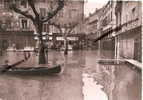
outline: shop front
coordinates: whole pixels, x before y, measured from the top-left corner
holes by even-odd
[[[61,34],[57,33],[58,34],[55,33],[51,35],[49,35],[49,37],[48,41],[49,39],[48,43],[50,48],[52,49],[56,49],[60,50],[64,48],[64,43],[65,39],[64,38]],[[80,45],[82,45],[82,43],[80,42],[82,42],[84,38],[83,39],[82,35],[78,34],[70,34],[69,36],[68,34],[67,40],[69,49],[79,49]]]
[[[141,59],[142,52],[141,49],[141,26],[140,26],[135,28],[122,33],[119,35],[119,47],[120,57],[121,57],[129,59],[133,59],[141,62],[142,57]]]

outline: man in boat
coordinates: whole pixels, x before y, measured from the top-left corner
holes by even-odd
[[[24,59],[27,60],[29,59],[31,55],[29,51],[24,51]]]

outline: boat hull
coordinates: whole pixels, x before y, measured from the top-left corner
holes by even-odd
[[[46,75],[57,74],[61,72],[61,66],[60,65],[50,68],[45,67],[41,67],[33,68],[35,67],[31,68],[33,67],[29,68],[13,68],[8,70],[3,74],[11,74],[24,75]]]

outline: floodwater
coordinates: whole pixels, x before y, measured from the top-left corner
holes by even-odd
[[[85,56],[86,61],[85,65],[86,67],[83,72],[92,78],[96,84],[101,85],[103,91],[107,94],[108,98],[108,100],[141,100],[141,87],[142,89],[141,82],[141,72],[132,68],[134,66],[127,64],[123,63],[111,65],[106,65],[102,64],[102,65],[97,63],[98,59],[105,58],[107,58],[102,56],[104,55],[99,54],[98,51],[87,51],[86,54],[86,58]],[[113,58],[112,53],[111,51],[105,51],[107,55],[108,54],[109,58]],[[92,94],[92,92],[88,94]],[[112,55],[109,56],[109,54],[110,54]],[[96,95],[96,94],[97,93],[93,94]]]
[[[114,65],[104,65],[98,64],[97,60],[106,55],[102,55],[97,51],[76,51],[74,52],[70,51],[68,56],[63,56],[63,52],[50,51],[49,54],[48,59],[49,57],[49,63],[53,65],[58,64],[62,64],[63,66],[64,71],[60,75],[50,76],[33,76],[5,75],[1,75],[0,78],[0,99],[3,100],[141,100],[141,73],[131,68],[131,65],[124,64]],[[3,64],[5,59],[9,59],[11,63],[12,62],[23,58],[23,54],[19,53],[8,53],[4,55],[6,56],[0,57],[0,61],[2,65]],[[19,67],[23,66],[25,67],[29,67],[33,65],[36,66],[37,64],[37,57],[36,55],[31,53],[31,58],[26,62],[21,65],[17,66]],[[107,55],[110,59],[112,56],[112,52],[108,51],[105,51],[104,54],[109,54]]]
[[[83,84],[83,88],[82,92],[83,90],[84,100],[100,100],[98,99],[103,100],[108,100],[108,97],[106,93],[102,90],[103,88],[103,86],[99,84],[97,84],[97,80],[96,82],[93,77],[88,74],[84,73],[82,75],[83,77],[82,78],[84,85]]]

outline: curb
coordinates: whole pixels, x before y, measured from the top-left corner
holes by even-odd
[[[142,63],[138,62],[138,61],[131,59],[125,59],[126,62],[130,63],[139,68],[142,69]]]
[[[140,70],[142,70],[142,65],[143,67],[142,63],[139,62],[135,60],[131,59],[99,59],[97,62],[101,64],[105,64],[110,65],[111,64],[115,65],[118,64],[127,63],[133,65],[133,68]]]

